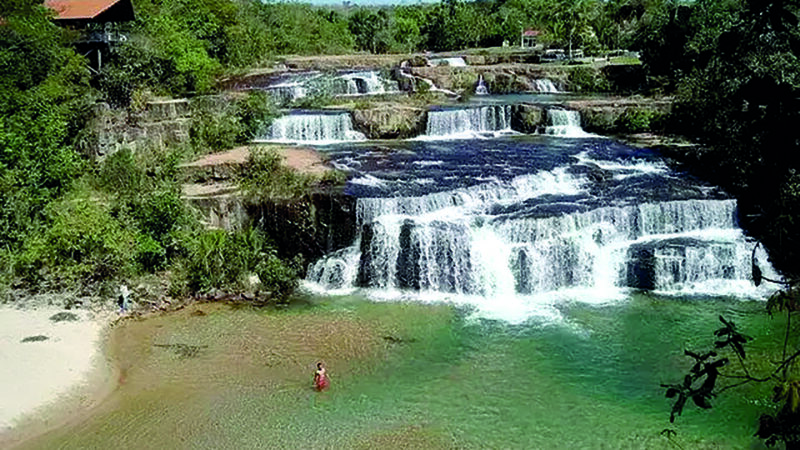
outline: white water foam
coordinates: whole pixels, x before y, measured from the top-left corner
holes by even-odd
[[[552,81],[548,79],[538,79],[534,81],[534,91],[541,93],[558,93],[560,92]]]
[[[611,171],[615,180],[622,180],[627,178],[644,174],[665,174],[669,172],[669,168],[664,161],[648,161],[636,159],[626,161],[618,160],[613,161],[605,160],[598,160],[590,158],[587,152],[582,152],[574,156],[578,161],[585,164],[592,164],[604,170]]]
[[[466,67],[467,64],[463,57],[450,57],[446,58],[432,58],[428,60],[429,64],[433,66],[439,66],[462,67]]]
[[[256,139],[255,142],[300,143],[308,144],[325,145],[344,142],[361,141],[367,139],[363,134],[353,129],[350,115],[346,112],[339,113],[315,113],[293,114],[280,117],[273,122],[266,134]]]
[[[736,200],[682,200],[595,209],[546,217],[493,216],[496,205],[515,204],[549,193],[575,194],[584,190],[582,180],[569,175],[563,167],[554,171],[516,178],[508,183],[492,182],[469,188],[409,198],[358,199],[357,216],[361,234],[358,241],[342,255],[323,259],[310,267],[307,284],[321,291],[365,288],[371,297],[390,300],[443,301],[471,308],[475,316],[512,322],[559,320],[558,304],[569,301],[605,304],[625,299],[631,289],[645,289],[668,295],[730,295],[742,298],[764,298],[772,291],[769,286],[756,287],[750,279],[750,255],[755,244],[746,240],[736,221]],[[755,257],[766,276],[780,278],[769,264],[766,253],[760,250]]]
[[[492,105],[486,106],[429,111],[426,130],[426,134],[417,138],[421,140],[441,140],[476,139],[516,134],[511,128],[511,105]]]
[[[581,121],[579,112],[557,108],[547,109],[548,125],[545,129],[545,134],[553,136],[568,138],[593,138],[598,136],[584,131],[581,127]]]

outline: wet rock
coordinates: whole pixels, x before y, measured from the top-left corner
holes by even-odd
[[[420,290],[420,269],[418,261],[420,257],[420,250],[418,242],[413,242],[411,237],[414,226],[413,220],[406,220],[402,225],[399,238],[400,247],[400,251],[397,258],[397,272],[398,284],[400,288]]]
[[[75,321],[80,320],[76,314],[69,312],[60,312],[51,316],[49,319],[54,322],[71,321]]]
[[[178,344],[154,344],[152,346],[166,349],[176,355],[180,358],[192,358],[198,356],[201,350],[207,348],[207,345],[193,345],[177,343]]]
[[[372,108],[362,109],[357,109],[352,112],[354,127],[371,139],[398,139],[413,137],[424,133],[427,120],[427,114],[425,108],[417,108],[399,104],[387,103],[375,103]]]
[[[544,108],[534,105],[521,104],[512,106],[512,129],[525,133],[531,134],[536,132],[541,127],[545,125],[546,119]]]
[[[363,287],[369,287],[373,277],[371,272],[372,262],[371,244],[374,237],[373,224],[365,224],[362,229],[361,244],[361,256],[357,278],[357,285]]]

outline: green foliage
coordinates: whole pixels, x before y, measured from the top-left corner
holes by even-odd
[[[632,107],[625,110],[625,112],[618,117],[615,124],[618,131],[629,133],[637,133],[650,131],[658,127],[663,120],[663,114],[647,108]]]
[[[228,232],[220,230],[212,230],[201,233],[190,242],[187,256],[183,262],[182,276],[176,280],[186,285],[172,287],[173,291],[187,290],[192,293],[200,293],[209,292],[214,289],[242,289],[248,286],[248,277],[254,274],[258,275],[261,282],[261,289],[267,290],[279,297],[289,295],[296,286],[297,274],[296,269],[281,261],[263,233],[255,229],[236,232]]]
[[[25,241],[23,249],[16,262],[16,270],[31,287],[42,288],[59,288],[88,285],[132,273],[136,231],[116,220],[112,215],[110,205],[95,192],[85,187],[79,187],[63,199],[53,203],[47,209],[47,215],[51,223],[49,227],[31,236]]]
[[[17,248],[27,235],[47,221],[44,212],[46,204],[64,193],[82,167],[82,162],[71,146],[87,119],[93,101],[88,84],[89,74],[83,59],[65,45],[66,37],[63,30],[52,24],[47,11],[35,2],[16,1],[3,4],[0,14],[4,21],[0,28],[0,247]]]
[[[580,92],[606,92],[610,90],[610,82],[603,76],[602,72],[593,67],[583,66],[576,66],[571,69],[568,78],[568,86],[571,91]]]
[[[125,147],[106,158],[100,168],[98,176],[98,181],[100,186],[107,188],[109,192],[115,190],[124,195],[137,195],[143,186],[145,174],[139,165],[133,152],[130,148]]]
[[[300,199],[308,195],[313,184],[317,181],[315,177],[304,175],[282,164],[282,157],[274,150],[261,147],[253,147],[250,152],[250,156],[242,171],[240,185],[246,196],[251,202],[258,203],[267,201],[274,202],[286,202]]]
[[[267,128],[271,123],[280,113],[272,98],[263,91],[250,91],[245,99],[237,102],[237,113],[244,128],[245,141],[251,139]]]
[[[145,148],[135,154],[128,149],[123,149],[108,157],[100,166],[96,182],[97,186],[112,198],[111,211],[116,220],[128,227],[136,230],[137,249],[135,258],[142,270],[150,272],[164,268],[172,261],[183,254],[186,237],[182,230],[191,229],[194,222],[180,197],[180,188],[177,165],[183,154],[182,150],[165,151],[158,148]]]
[[[268,31],[267,38],[270,43],[269,49],[276,54],[341,54],[351,52],[354,46],[353,35],[348,31],[347,21],[336,11],[313,7],[307,4],[281,3],[263,3],[258,6],[258,16],[267,26]]]
[[[278,110],[272,101],[265,93],[254,91],[243,97],[227,98],[223,97],[197,98],[193,103],[193,115],[190,136],[194,147],[204,154],[209,150],[216,151],[231,148],[236,144],[247,142],[252,139],[261,131],[267,127],[278,114]]]
[[[226,106],[222,110],[216,111],[212,109],[196,109],[193,114],[190,132],[191,141],[194,147],[200,149],[201,153],[209,153],[225,149],[232,148],[236,143],[240,141],[245,131],[244,127],[239,118],[235,113],[234,108]]]
[[[334,102],[334,97],[326,91],[316,91],[307,96],[296,99],[292,104],[292,107],[298,109],[322,109],[333,104]]]

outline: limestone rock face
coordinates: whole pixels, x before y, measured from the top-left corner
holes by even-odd
[[[525,133],[530,134],[536,133],[539,128],[546,125],[546,112],[542,106],[526,104],[521,104],[517,105],[514,105],[512,111],[512,129]]]
[[[400,139],[412,137],[424,133],[427,118],[425,109],[390,103],[376,103],[365,109],[356,109],[352,111],[354,127],[363,133],[370,139]]]

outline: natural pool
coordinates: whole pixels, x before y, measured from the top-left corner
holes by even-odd
[[[350,173],[346,192],[356,198],[357,239],[348,247],[332,252],[311,265],[300,297],[282,311],[201,303],[178,312],[123,322],[111,332],[108,348],[116,373],[115,391],[98,406],[75,416],[68,424],[24,444],[31,448],[564,448],[758,448],[763,444],[753,436],[759,415],[771,409],[769,384],[748,386],[722,394],[709,412],[689,406],[674,426],[668,421],[671,404],[659,384],[679,382],[692,364],[682,350],[709,350],[722,313],[755,339],[748,347],[748,357],[766,370],[785,333],[783,321],[766,316],[763,301],[773,289],[750,280],[753,261],[770,277],[777,277],[763,252],[739,228],[736,201],[718,188],[681,172],[656,152],[601,138],[568,139],[546,136],[518,136],[499,139],[456,140],[440,139],[385,143],[345,144],[324,149],[334,165]],[[319,395],[310,388],[314,364],[324,359],[332,377],[332,389]],[[671,439],[660,434],[667,427],[678,432]],[[460,130],[457,113],[449,123]]]
[[[718,299],[686,300],[637,294],[615,304],[597,306],[566,302],[559,307],[563,320],[547,324],[532,322],[516,325],[476,318],[467,311],[443,304],[431,305],[395,302],[375,303],[356,296],[303,299],[285,311],[202,303],[175,313],[124,322],[113,330],[108,347],[119,374],[119,386],[100,406],[42,437],[26,443],[25,448],[497,448],[675,448],[660,432],[669,427],[679,432],[675,440],[685,448],[758,448],[761,442],[752,437],[758,415],[769,405],[758,404],[768,397],[769,385],[747,388],[721,395],[710,412],[689,407],[673,427],[668,422],[669,404],[658,384],[680,380],[690,361],[681,355],[683,348],[708,348],[720,313],[734,320],[754,338],[750,358],[764,358],[763,350],[783,338],[782,321],[767,317],[760,302]],[[332,376],[332,389],[320,394],[311,390],[312,365],[319,359],[326,361]]]

